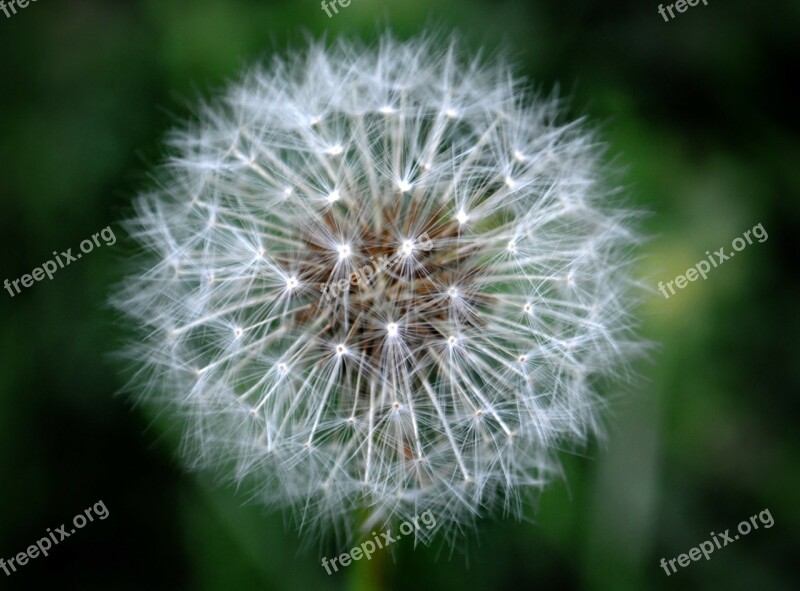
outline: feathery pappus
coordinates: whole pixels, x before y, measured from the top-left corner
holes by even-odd
[[[350,534],[359,516],[367,515],[364,530],[430,510],[438,527],[452,532],[495,509],[518,515],[525,495],[541,488],[559,471],[557,451],[582,443],[600,428],[603,403],[598,380],[620,376],[626,360],[640,348],[631,311],[638,288],[630,273],[637,212],[615,205],[618,189],[609,183],[602,145],[583,121],[561,121],[559,100],[532,94],[503,60],[469,58],[457,41],[439,44],[435,35],[400,41],[386,34],[375,47],[349,42],[311,42],[308,48],[251,69],[200,110],[196,120],[170,135],[167,160],[152,191],[138,197],[127,229],[141,249],[132,270],[114,295],[114,303],[142,332],[126,353],[140,364],[132,385],[142,395],[185,419],[186,457],[195,466],[212,467],[247,485],[269,507],[291,508],[301,529],[332,526]]]

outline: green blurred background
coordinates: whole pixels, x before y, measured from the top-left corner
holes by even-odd
[[[329,19],[317,0],[37,1],[8,19],[0,12],[0,226],[2,279],[15,279],[110,224],[119,238],[13,298],[0,292],[0,556],[8,559],[100,499],[111,512],[10,577],[0,571],[0,588],[125,589],[351,589],[380,577],[386,589],[798,589],[800,485],[797,252],[800,175],[798,100],[800,2],[708,1],[664,23],[654,1],[517,0],[509,1],[356,0]],[[566,480],[554,483],[527,515],[528,523],[486,519],[451,552],[445,544],[416,550],[402,542],[368,573],[361,562],[332,577],[324,574],[316,546],[307,552],[280,515],[267,514],[209,476],[185,473],[176,459],[177,433],[118,393],[125,377],[108,357],[125,335],[104,303],[129,248],[117,223],[161,156],[160,142],[166,130],[189,114],[193,102],[237,75],[241,65],[303,42],[304,33],[372,37],[384,22],[405,38],[430,25],[463,32],[469,46],[506,44],[524,73],[542,90],[559,86],[574,116],[585,114],[600,127],[620,165],[632,199],[651,213],[643,227],[650,236],[639,273],[651,285],[668,280],[760,222],[770,236],[666,301],[656,291],[642,307],[646,335],[659,344],[652,361],[638,367],[645,378],[613,403],[607,440],[564,458]],[[659,565],[661,557],[672,558],[767,507],[776,521],[668,578]]]

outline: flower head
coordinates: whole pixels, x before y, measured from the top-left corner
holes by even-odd
[[[143,339],[131,352],[143,365],[137,379],[145,398],[156,398],[186,418],[187,455],[195,464],[215,466],[252,485],[265,504],[294,508],[302,525],[349,523],[356,509],[366,509],[368,529],[394,517],[407,518],[430,509],[439,526],[458,525],[496,507],[517,512],[522,494],[541,487],[558,467],[555,452],[597,431],[601,401],[595,382],[614,371],[633,345],[626,252],[637,240],[628,225],[631,212],[611,207],[598,144],[580,123],[560,123],[557,102],[529,97],[504,65],[462,59],[454,42],[442,52],[426,37],[402,43],[386,36],[376,50],[344,42],[330,47],[315,43],[307,51],[249,71],[187,129],[174,133],[158,188],[139,198],[129,228],[144,253],[137,272],[128,277],[114,301],[142,329]]]

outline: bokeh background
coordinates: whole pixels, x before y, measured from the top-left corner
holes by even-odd
[[[110,224],[119,238],[15,297],[0,291],[0,557],[11,557],[100,499],[111,515],[93,523],[10,577],[0,571],[0,588],[105,590],[394,589],[715,589],[799,589],[800,507],[798,248],[800,157],[797,81],[800,77],[800,2],[709,1],[664,23],[655,1],[521,0],[356,0],[329,19],[316,0],[37,1],[0,22],[0,280],[16,278]],[[654,291],[641,308],[645,334],[659,346],[639,370],[643,377],[612,403],[607,439],[564,459],[566,480],[554,483],[523,521],[486,520],[451,553],[447,546],[416,549],[400,542],[395,553],[364,571],[363,561],[334,576],[325,575],[317,546],[307,551],[280,515],[267,514],[209,476],[185,473],[176,457],[178,434],[147,408],[135,408],[119,390],[126,379],[109,357],[126,334],[104,303],[129,248],[117,223],[159,159],[162,134],[191,113],[191,105],[236,75],[242,65],[302,43],[305,34],[373,38],[384,22],[403,38],[430,26],[461,31],[470,46],[506,44],[525,75],[545,92],[557,86],[569,100],[570,116],[585,115],[600,128],[624,174],[631,200],[650,212],[642,227],[650,236],[638,273],[650,284],[669,279],[761,222],[769,237],[667,300]],[[775,517],[772,529],[761,528],[668,578],[658,564],[766,509]]]

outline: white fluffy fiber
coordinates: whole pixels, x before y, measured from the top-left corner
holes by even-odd
[[[597,391],[598,378],[611,375],[637,346],[631,318],[630,248],[639,240],[629,227],[633,212],[613,207],[600,147],[582,122],[561,123],[556,100],[531,97],[503,63],[464,58],[457,43],[443,44],[424,36],[404,43],[387,36],[377,46],[313,43],[308,50],[251,70],[202,111],[196,122],[170,136],[168,160],[153,191],[139,197],[128,228],[142,252],[113,301],[141,330],[141,338],[127,353],[141,364],[133,383],[143,396],[185,418],[186,455],[193,464],[213,467],[247,484],[266,505],[293,508],[300,527],[341,526],[346,534],[358,519],[367,531],[430,510],[438,526],[452,531],[497,508],[518,514],[523,493],[539,488],[559,469],[555,452],[582,442],[598,429],[602,400]],[[356,285],[323,293],[323,286],[344,284],[354,271]],[[435,531],[420,529],[423,541]]]

